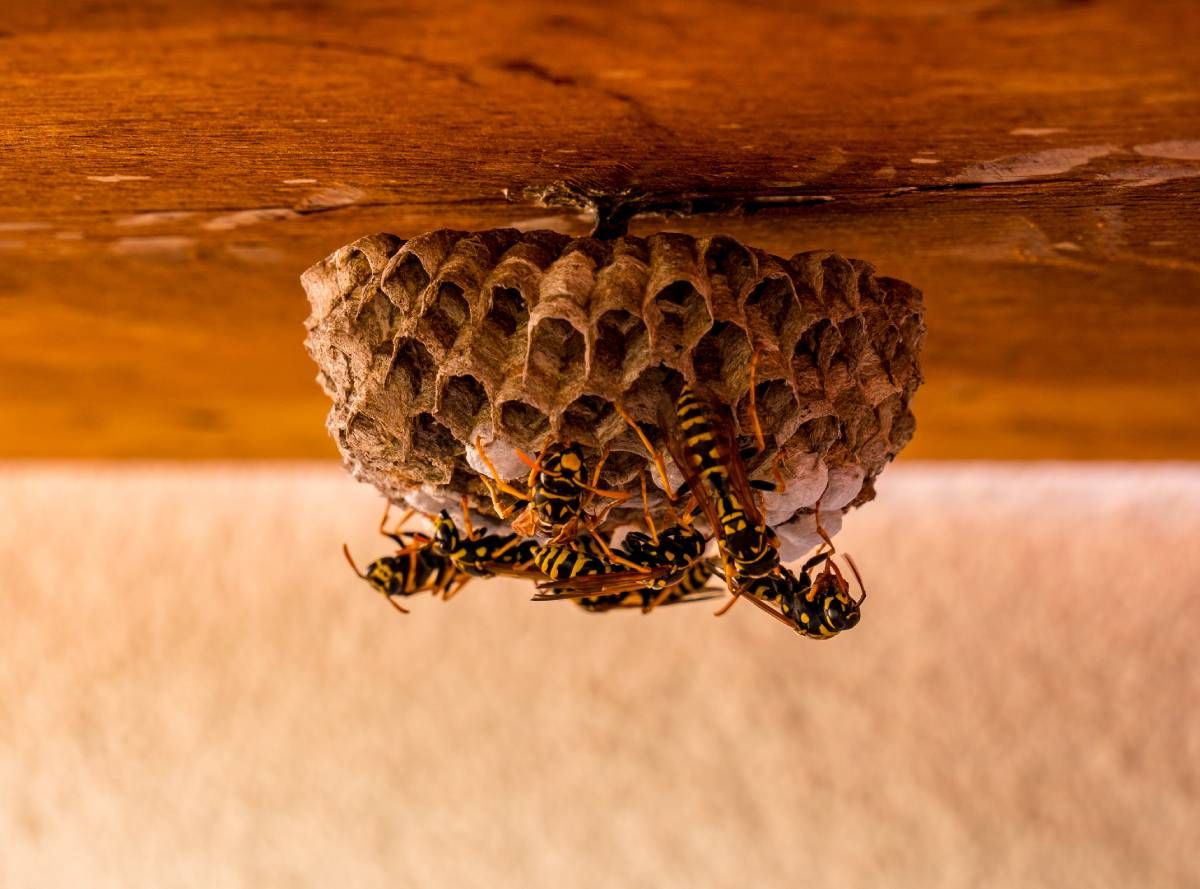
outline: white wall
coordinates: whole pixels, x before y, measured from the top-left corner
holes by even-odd
[[[871,588],[862,626],[831,643],[803,641],[743,602],[718,621],[707,603],[654,613],[592,616],[565,605],[527,603],[528,590],[503,582],[474,585],[448,605],[422,598],[404,619],[350,574],[338,549],[348,539],[362,562],[381,552],[374,495],[329,468],[6,468],[0,473],[0,886],[15,886],[848,886],[1196,886],[1200,825],[1200,468],[893,466],[879,483],[879,500],[848,518],[838,546],[854,554]]]

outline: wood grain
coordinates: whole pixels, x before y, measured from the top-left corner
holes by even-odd
[[[653,11],[586,4],[134,3],[120,9],[77,1],[0,10],[0,366],[0,457],[332,457],[321,421],[327,406],[301,345],[305,304],[298,273],[343,243],[383,229],[407,237],[435,227],[548,226],[583,235],[589,224],[572,212],[507,201],[507,193],[564,179],[592,189],[764,196],[746,213],[679,220],[637,219],[633,230],[723,231],[778,253],[829,247],[919,285],[926,293],[930,329],[917,435],[907,455],[931,458],[1200,458],[1200,348],[1200,16],[1193,4],[1112,2],[857,2],[659,3]]]

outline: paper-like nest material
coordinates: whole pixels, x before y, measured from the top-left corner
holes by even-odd
[[[822,525],[834,532],[845,509],[873,498],[873,479],[910,439],[915,425],[909,402],[921,380],[917,359],[924,333],[921,293],[903,281],[875,276],[870,264],[818,250],[782,259],[723,236],[699,239],[674,232],[606,240],[504,229],[479,232],[440,230],[408,240],[381,233],[347,245],[305,272],[302,279],[312,306],[306,346],[320,368],[318,379],[334,403],[327,422],[350,471],[392,499],[427,510],[457,505],[463,493],[484,512],[490,508],[474,443],[479,436],[502,475],[515,480],[528,474],[515,449],[535,453],[550,434],[582,443],[591,462],[607,447],[603,485],[639,493],[639,468],[658,484],[643,447],[612,406],[618,400],[661,447],[658,407],[686,379],[731,408],[742,444],[753,443],[747,407],[752,342],[760,351],[754,391],[768,449],[748,462],[752,478],[771,478],[776,461],[787,483],[786,493],[766,495],[767,518],[780,529],[790,556],[816,542],[812,511],[820,498]],[[637,521],[639,494],[606,522],[608,529]],[[651,507],[661,521],[665,508],[659,487],[651,487]]]

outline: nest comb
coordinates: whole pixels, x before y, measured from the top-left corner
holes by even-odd
[[[875,276],[869,264],[820,250],[782,259],[723,236],[700,238],[674,233],[606,240],[502,229],[477,232],[439,230],[406,241],[386,233],[360,239],[306,270],[302,279],[312,307],[305,346],[320,368],[319,381],[334,403],[326,422],[350,471],[392,500],[425,510],[456,509],[463,494],[484,515],[492,510],[480,473],[487,471],[474,443],[480,439],[501,476],[520,480],[529,472],[514,450],[536,453],[549,435],[579,442],[593,466],[602,448],[609,451],[601,484],[636,494],[605,521],[608,529],[641,520],[639,469],[657,483],[643,445],[613,407],[619,402],[660,449],[659,406],[687,380],[729,408],[741,444],[754,443],[749,422],[750,355],[758,349],[754,396],[767,448],[747,463],[752,479],[782,474],[788,490],[766,496],[767,520],[780,531],[791,559],[816,541],[813,510],[819,501],[822,524],[833,534],[844,510],[873,498],[875,477],[911,438],[915,426],[910,401],[921,380],[918,356],[924,333],[921,294],[903,281]],[[662,521],[666,499],[652,486],[650,509]]]

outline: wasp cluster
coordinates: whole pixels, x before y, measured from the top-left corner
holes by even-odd
[[[607,240],[503,229],[482,232],[436,231],[406,241],[383,233],[350,244],[308,270],[302,278],[312,306],[307,347],[320,369],[319,379],[334,403],[327,422],[349,469],[389,498],[435,515],[466,500],[479,521],[498,531],[489,478],[513,484],[529,471],[516,452],[536,453],[546,441],[573,442],[591,467],[605,459],[596,487],[633,495],[604,511],[598,530],[607,534],[648,517],[661,528],[670,525],[672,506],[665,489],[680,486],[685,472],[672,461],[665,477],[651,470],[651,452],[667,450],[662,407],[689,385],[727,409],[735,450],[761,441],[744,466],[751,481],[780,481],[762,497],[764,522],[778,533],[785,558],[794,558],[820,542],[815,511],[832,534],[845,510],[873,498],[875,477],[912,436],[911,399],[921,379],[917,359],[924,331],[920,293],[902,281],[876,276],[869,264],[820,250],[782,259],[723,236],[700,238],[671,233]],[[515,506],[516,496],[500,490],[502,508]],[[645,503],[640,502],[640,478],[651,480]]]
[[[824,640],[858,624],[865,589],[857,600],[833,558],[834,548],[827,534],[820,550],[795,573],[782,565],[778,537],[766,522],[724,414],[685,384],[663,415],[670,455],[686,485],[686,501],[672,492],[665,458],[647,442],[669,502],[681,502],[680,511],[670,508],[671,524],[660,532],[649,511],[645,473],[639,477],[644,529],[625,534],[620,543],[602,530],[604,515],[630,495],[597,487],[604,458],[589,476],[581,446],[552,438],[535,461],[526,456],[531,469],[526,490],[519,489],[494,476],[486,481],[497,517],[507,519],[520,510],[510,533],[497,534],[474,528],[465,496],[462,503],[463,531],[445,509],[434,518],[432,536],[386,530],[386,513],[380,530],[400,547],[360,572],[347,549],[346,556],[357,573],[401,611],[397,599],[428,591],[448,600],[472,578],[502,574],[536,579],[540,591],[535,600],[570,600],[593,612],[639,606],[645,613],[657,607],[713,598],[708,581],[717,573],[735,598],[743,596],[803,635]],[[709,555],[709,537],[696,524],[701,515],[716,542],[716,555]],[[511,507],[500,504],[501,491],[516,499]],[[644,430],[626,416],[634,433],[645,440]],[[591,507],[594,499],[607,500],[607,506]],[[823,563],[824,569],[814,578],[810,572]]]

